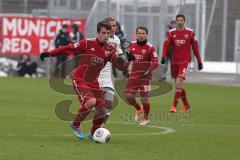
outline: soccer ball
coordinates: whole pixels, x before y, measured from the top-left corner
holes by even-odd
[[[104,144],[109,142],[110,138],[110,133],[107,129],[103,128],[99,128],[94,132],[93,139],[96,143],[99,143]]]

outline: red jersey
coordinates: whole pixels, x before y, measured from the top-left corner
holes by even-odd
[[[155,49],[148,41],[146,44],[142,45],[137,44],[137,41],[132,41],[129,49],[130,54],[134,55],[136,59],[132,62],[132,68],[130,72],[129,77],[131,78],[135,77],[136,78],[141,76],[147,71],[153,71],[158,65],[158,56],[156,52],[155,53]],[[150,73],[148,78],[151,78],[151,73]]]
[[[109,44],[102,44],[98,41],[97,37],[96,39],[85,39],[78,42],[74,44],[70,44],[66,46],[62,46],[54,50],[50,51],[50,55],[52,56],[56,56],[56,55],[65,53],[70,54],[80,54],[80,56],[78,66],[74,71],[73,74],[73,78],[81,79],[89,83],[96,82],[102,68],[106,65],[107,61],[111,61],[113,57],[114,58],[117,58],[117,52],[115,47]]]
[[[201,59],[198,47],[198,43],[193,30],[189,28],[184,28],[183,32],[175,28],[170,30],[169,31],[165,40],[163,48],[162,57],[166,57],[169,50],[169,48],[172,44],[173,49],[171,57],[171,61],[174,63],[175,62],[179,63],[179,62],[183,63],[187,62],[187,63],[191,61],[191,47],[192,47],[194,54],[197,59],[198,63],[201,63]]]

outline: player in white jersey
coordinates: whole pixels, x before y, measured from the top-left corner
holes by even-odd
[[[108,111],[105,116],[105,120],[103,124],[106,123],[107,120],[110,115],[111,110],[114,98],[114,92],[115,92],[113,76],[112,65],[111,63],[107,62],[107,63],[103,69],[101,71],[98,80],[100,84],[101,87],[105,89],[105,91],[106,91],[104,95],[105,101],[105,106],[108,110]],[[108,41],[108,43],[109,43],[115,46],[117,50],[117,52],[119,56],[123,56],[123,52],[120,45],[120,39],[115,35],[116,31],[116,27],[117,27],[115,18],[108,17],[104,19],[104,21],[110,24],[112,28],[110,33],[110,37]]]

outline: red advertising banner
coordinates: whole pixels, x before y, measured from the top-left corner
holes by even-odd
[[[69,32],[71,32],[71,24],[75,24],[79,25],[79,29],[85,34],[85,20],[73,19],[51,18],[40,18],[18,17],[11,17],[1,17],[0,22],[0,30],[1,54],[19,54],[26,53],[37,56],[41,51],[49,50],[54,48],[54,39],[58,32],[61,28],[63,24],[67,24]]]

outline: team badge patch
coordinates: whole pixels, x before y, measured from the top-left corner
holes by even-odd
[[[184,35],[185,39],[188,39],[190,37],[188,36],[190,35],[186,34]]]
[[[104,52],[105,56],[107,56],[112,52],[108,51],[106,51]]]
[[[142,55],[146,54],[146,50],[142,50]]]
[[[155,50],[153,53],[154,58],[157,58],[158,56]]]
[[[76,48],[80,45],[79,41],[75,43],[74,44],[74,48]]]

